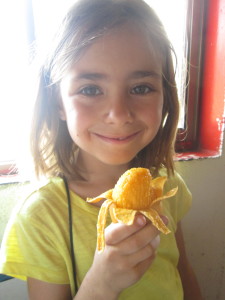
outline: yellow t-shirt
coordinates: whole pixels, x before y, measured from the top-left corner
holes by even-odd
[[[24,200],[13,214],[6,228],[0,252],[0,273],[7,274],[25,280],[29,277],[52,283],[61,284],[70,284],[74,296],[74,287],[70,254],[68,215],[68,210],[66,193],[64,183],[61,178],[52,178],[48,182],[32,193]],[[137,283],[123,291],[118,300],[138,300],[152,299],[157,300],[175,300],[183,299],[183,293],[180,278],[176,267],[179,256],[174,234],[177,224],[188,210],[191,203],[191,195],[180,176],[176,172],[176,175],[168,179],[165,186],[165,192],[178,185],[178,193],[173,197],[169,199],[163,200],[164,213],[169,219],[169,226],[173,233],[166,235],[161,234],[161,242],[157,252],[157,257],[149,269],[145,274]],[[78,285],[80,285],[85,275],[91,266],[96,246],[96,225],[99,208],[91,205],[72,192],[70,190],[71,196],[73,219],[73,228],[75,253]],[[108,216],[108,225],[111,221]],[[163,170],[160,175],[165,175]]]

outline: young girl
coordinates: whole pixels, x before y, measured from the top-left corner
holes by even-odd
[[[40,81],[33,122],[31,145],[37,177],[45,176],[49,179],[25,199],[10,221],[6,231],[1,251],[1,272],[27,280],[30,299],[37,300],[96,299],[100,300],[129,299],[165,299],[169,300],[190,299],[201,299],[200,292],[194,275],[187,261],[180,225],[180,221],[191,205],[191,196],[180,176],[174,171],[173,156],[173,149],[178,117],[178,103],[171,54],[171,47],[160,21],[151,8],[141,0],[80,0],[70,9],[61,26],[40,72]],[[133,225],[113,223],[108,218],[108,226],[105,232],[106,246],[104,251],[100,253],[96,252],[96,226],[100,203],[90,204],[85,201],[87,197],[95,197],[107,190],[113,188],[118,179],[127,169],[138,166],[148,168],[154,176],[169,175],[164,192],[178,185],[178,193],[174,197],[163,202],[165,215],[161,218],[173,232],[167,235],[160,235],[157,229],[141,215],[137,215]],[[68,191],[64,182],[68,183]]]

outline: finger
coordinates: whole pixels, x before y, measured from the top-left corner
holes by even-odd
[[[127,260],[130,265],[131,269],[132,268],[139,264],[147,259],[149,259],[155,257],[155,252],[156,252],[154,247],[153,247],[151,243],[149,243],[143,248],[137,252],[136,252],[132,254],[127,257]]]
[[[155,251],[158,247],[160,243],[160,235],[157,235],[150,243],[150,244]]]
[[[127,225],[119,223],[113,223],[108,226],[105,230],[105,241],[107,245],[113,245],[117,244],[126,239],[130,236],[137,232],[146,225],[146,218],[142,215],[137,215],[135,218],[134,223],[131,225]]]
[[[148,223],[142,228],[141,229],[119,243],[118,242],[118,247],[119,247],[122,254],[127,255],[134,253],[140,250],[152,242],[153,242],[153,247],[156,248],[158,244],[158,240],[155,240],[158,235],[159,237],[159,232],[157,228],[155,227],[150,223]]]
[[[167,226],[169,222],[168,218],[166,216],[162,215],[160,215],[160,217],[165,225]]]

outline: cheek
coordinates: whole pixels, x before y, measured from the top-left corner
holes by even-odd
[[[143,110],[143,118],[146,124],[153,125],[155,125],[157,128],[161,123],[162,118],[163,102],[161,101],[157,101],[157,104],[153,103],[148,106],[147,106],[145,110]]]
[[[86,129],[88,129],[93,121],[93,110],[86,106],[75,103],[76,104],[72,103],[69,107],[67,105],[66,110],[66,120],[69,131],[73,139],[78,138],[84,133]]]
[[[89,117],[92,118],[100,110],[96,109],[96,105],[90,104],[89,103],[87,104],[83,101],[76,100],[72,100],[67,104],[65,105],[66,115],[69,116],[73,115],[72,116],[80,119],[81,118]]]

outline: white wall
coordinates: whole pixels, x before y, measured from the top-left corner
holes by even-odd
[[[11,279],[0,283],[0,300],[28,300],[28,296],[26,284],[24,281],[16,279]]]
[[[188,254],[193,267],[199,280],[203,295],[205,300],[225,300],[225,152],[225,146],[223,146],[223,155],[219,158],[178,162],[177,167],[193,194],[193,205],[191,210],[185,218],[183,222],[183,227]]]

